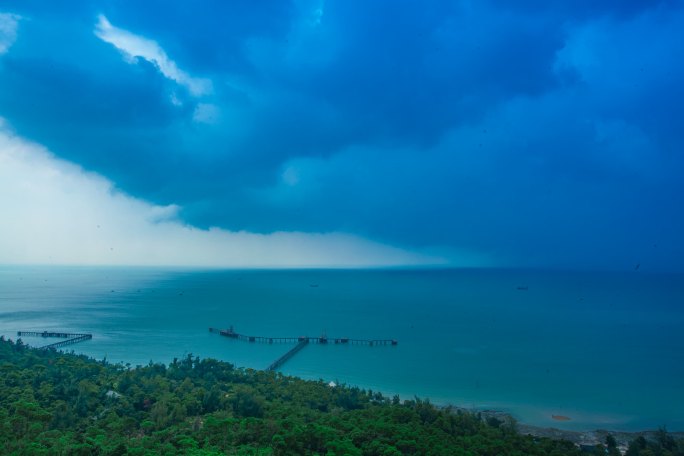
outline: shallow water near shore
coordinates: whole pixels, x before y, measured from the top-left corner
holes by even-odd
[[[245,367],[264,368],[292,347],[284,344],[256,344],[232,340],[208,332],[208,328],[234,326],[238,333],[278,337],[301,335],[399,340],[398,346],[308,345],[281,368],[284,374],[349,384],[410,398],[415,395],[437,403],[510,412],[523,423],[577,430],[597,429],[641,430],[665,426],[672,431],[684,431],[684,339],[678,333],[684,325],[684,276],[632,272],[620,273],[579,273],[511,270],[366,270],[228,271],[133,268],[29,267],[0,267],[0,334],[16,340],[16,330],[55,330],[93,333],[93,340],[67,347],[79,353],[133,365],[170,361],[188,354],[217,358]],[[28,337],[25,342],[38,346],[57,340]],[[568,416],[570,421],[555,421],[552,416]]]

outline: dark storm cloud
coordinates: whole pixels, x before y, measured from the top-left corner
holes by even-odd
[[[502,15],[483,6],[474,8],[458,6],[453,2],[433,2],[424,8],[417,8],[413,2],[399,2],[369,1],[361,8],[350,2],[334,2],[326,9],[325,26],[334,28],[343,39],[340,44],[331,39],[330,46],[336,54],[334,62],[318,71],[303,75],[306,86],[320,98],[347,112],[350,117],[361,117],[375,135],[418,141],[435,141],[446,129],[462,123],[473,121],[497,103],[513,95],[542,93],[556,84],[552,66],[555,53],[562,45],[562,35],[548,24],[534,22],[525,17],[508,14]]]
[[[502,0],[491,0],[492,4],[498,8],[520,11],[529,14],[558,16],[566,19],[590,19],[597,16],[608,15],[615,16],[622,19],[632,17],[642,12],[657,9],[679,8],[682,3],[676,0],[604,0],[600,1],[588,0],[522,0],[518,1]]]
[[[70,2],[69,10],[23,1],[2,8],[22,16],[17,42],[0,60],[0,113],[20,134],[46,145],[55,153],[109,177],[123,190],[160,204],[180,203],[187,223],[263,232],[281,230],[346,231],[404,246],[438,247],[445,252],[468,249],[489,254],[507,264],[548,264],[577,267],[619,267],[645,257],[664,268],[683,268],[678,233],[684,222],[669,202],[684,195],[681,133],[684,19],[677,2],[612,1],[590,2],[507,2],[309,1],[254,3],[250,2]],[[186,76],[211,82],[212,91],[195,95],[148,59],[125,60],[120,51],[94,34],[100,13],[115,26],[155,42]]]
[[[179,1],[152,0],[148,1],[108,2],[103,10],[112,22],[122,24],[127,28],[145,36],[152,37],[162,45],[166,51],[189,69],[203,73],[213,73],[227,71],[239,73],[251,73],[253,70],[244,54],[245,38],[263,37],[279,41],[284,41],[290,29],[295,7],[291,2],[279,0],[260,1],[256,6],[252,0],[233,0],[229,1],[217,0]]]

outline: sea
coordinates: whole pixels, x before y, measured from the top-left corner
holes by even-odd
[[[245,368],[264,369],[293,345],[253,343],[231,339],[209,331],[209,327],[229,328],[241,334],[271,337],[318,337],[398,340],[396,346],[370,346],[339,344],[309,344],[279,369],[283,374],[364,388],[405,399],[429,399],[433,404],[508,412],[522,423],[571,430],[605,429],[631,431],[662,428],[684,432],[684,274],[656,274],[638,270],[622,272],[579,272],[489,269],[292,270],[219,270],[101,267],[0,266],[0,335],[16,340],[18,331],[61,331],[92,334],[94,339],[64,348],[96,358],[134,366],[192,356],[220,359]],[[38,347],[58,340],[24,336],[24,342]]]

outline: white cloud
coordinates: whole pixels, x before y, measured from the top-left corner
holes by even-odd
[[[218,123],[220,115],[220,111],[217,106],[209,103],[199,103],[196,107],[193,113],[193,121],[199,123],[214,124]]]
[[[282,232],[265,235],[216,229],[202,230],[185,225],[177,219],[178,206],[156,206],[116,191],[111,182],[98,175],[86,172],[79,167],[54,157],[44,148],[13,135],[0,123],[0,206],[3,212],[0,227],[0,263],[19,264],[98,264],[121,265],[163,265],[225,267],[360,267],[367,266],[432,264],[444,262],[440,258],[411,252],[341,233],[318,234],[314,233]]]
[[[295,3],[296,8],[302,13],[304,24],[310,27],[317,27],[321,25],[321,21],[324,15],[325,9],[325,0],[296,0]]]
[[[195,78],[179,68],[175,62],[171,60],[157,42],[132,33],[126,30],[113,26],[104,15],[100,15],[95,28],[95,35],[104,41],[111,44],[121,51],[130,63],[134,63],[136,58],[142,58],[154,64],[164,76],[187,88],[193,96],[203,96],[212,92],[212,84],[210,80],[205,78]]]
[[[288,165],[284,170],[281,175],[282,182],[288,186],[294,186],[298,184],[300,179],[299,172],[298,168],[292,165]]]
[[[18,22],[21,16],[9,13],[0,13],[0,55],[6,53],[16,40],[18,27]]]

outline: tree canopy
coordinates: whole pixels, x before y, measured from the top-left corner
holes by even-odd
[[[343,385],[333,387],[322,381],[307,381],[273,372],[236,368],[229,363],[188,355],[167,365],[154,363],[136,368],[94,360],[85,356],[30,348],[20,341],[15,342],[0,339],[0,440],[5,445],[3,454],[60,455],[144,455],[148,454],[231,455],[509,455],[577,455],[582,452],[570,442],[522,435],[516,432],[514,423],[486,420],[476,414],[436,406],[418,398],[403,401],[371,391]],[[661,440],[666,452],[647,453],[651,444],[639,442],[629,454],[681,455],[684,445],[665,436]]]

